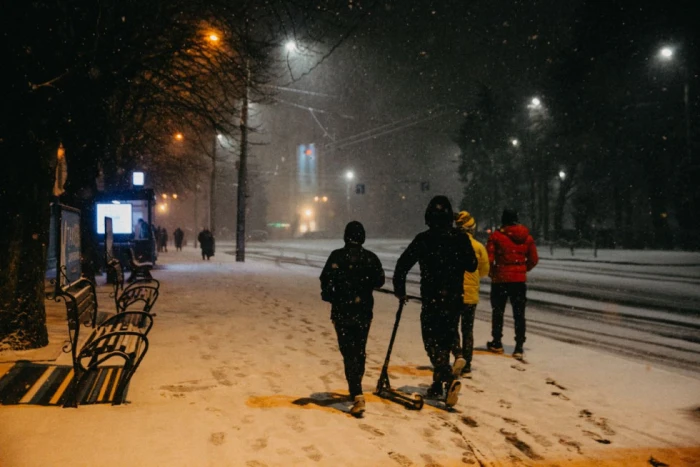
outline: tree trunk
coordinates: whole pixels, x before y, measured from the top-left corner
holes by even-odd
[[[12,169],[6,168],[0,196],[0,212],[7,223],[0,231],[0,313],[0,350],[20,350],[43,347],[48,344],[44,298],[44,284],[46,269],[46,248],[48,244],[49,208],[53,175],[51,168],[52,152],[35,144],[23,144],[12,146],[5,141],[3,160],[12,159]]]

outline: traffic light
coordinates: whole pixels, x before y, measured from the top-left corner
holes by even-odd
[[[365,185],[363,184],[357,184],[356,187],[356,194],[365,194]]]
[[[430,189],[430,183],[426,181],[422,181],[424,182],[421,182],[421,191],[424,192],[429,191]]]

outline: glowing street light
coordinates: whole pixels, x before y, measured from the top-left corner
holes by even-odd
[[[285,45],[285,49],[288,53],[292,53],[298,50],[297,47],[296,42],[292,40],[289,40]]]
[[[560,170],[558,174],[560,179],[560,180],[564,181],[566,177],[566,172],[564,170]]]
[[[310,209],[306,209],[304,212],[304,213],[306,216],[307,217],[311,217],[313,215],[313,211]]]
[[[662,47],[659,52],[659,55],[662,59],[669,60],[673,57],[674,53],[673,49],[670,47]]]
[[[540,99],[538,97],[534,97],[531,101],[531,106],[534,108],[540,108],[542,104]]]
[[[215,43],[219,41],[220,39],[220,38],[216,33],[212,33],[208,36],[208,40]]]
[[[355,175],[353,171],[348,170],[345,174],[345,178],[349,181],[351,181],[354,179]]]
[[[512,146],[516,147],[519,146],[520,143],[518,139],[514,138],[511,141]]]
[[[168,197],[168,195],[164,193],[163,192],[162,197],[163,199],[167,199]]]
[[[182,133],[178,132],[179,133],[175,133],[174,138],[178,141],[183,141],[184,139],[184,135]]]
[[[178,197],[178,195],[176,194],[172,194],[172,198],[175,199],[179,198]]]
[[[323,202],[327,202],[328,201],[328,197],[327,196],[323,196],[322,199]]]

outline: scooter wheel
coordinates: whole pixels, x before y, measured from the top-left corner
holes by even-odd
[[[417,393],[413,393],[411,396],[414,402],[412,408],[415,410],[421,410],[424,405],[424,401],[423,396]]]

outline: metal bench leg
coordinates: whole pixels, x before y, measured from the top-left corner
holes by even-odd
[[[74,368],[74,372],[72,380],[69,385],[66,389],[66,393],[67,397],[63,405],[63,408],[77,408],[80,396],[80,391],[82,384],[84,378],[86,373],[81,370],[75,370]]]
[[[113,401],[112,400],[112,405],[121,405],[125,400],[127,390],[132,376],[135,371],[135,368],[131,360],[127,360],[124,364],[122,376],[118,382]]]

